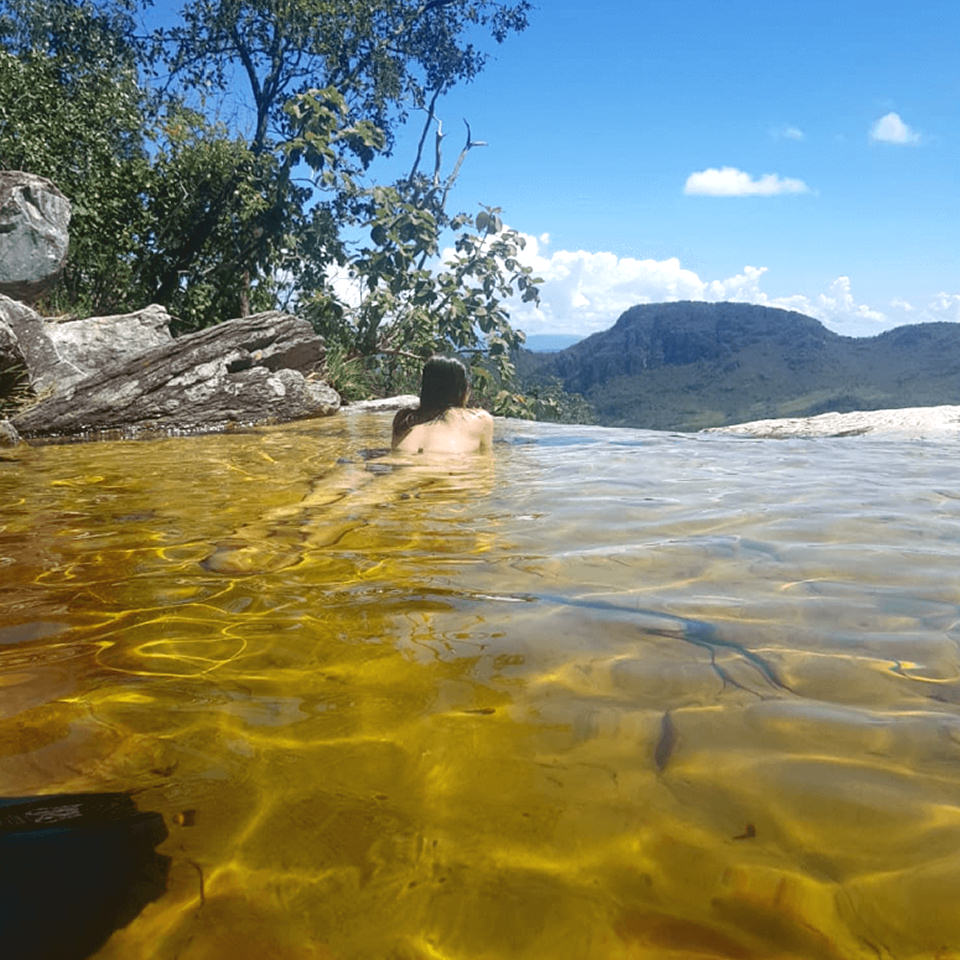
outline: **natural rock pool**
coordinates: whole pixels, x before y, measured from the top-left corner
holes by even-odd
[[[0,463],[0,794],[131,792],[139,809],[162,813],[169,835],[158,851],[170,859],[166,891],[98,950],[97,958],[289,958],[477,960],[481,958],[947,958],[960,956],[960,486],[960,441],[887,441],[862,438],[775,441],[500,422],[495,460],[485,464],[403,466],[367,456],[388,437],[390,414],[349,415],[236,434],[17,449]]]

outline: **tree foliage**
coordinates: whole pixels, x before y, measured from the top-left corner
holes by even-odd
[[[152,159],[145,203],[149,231],[141,239],[140,283],[152,296],[181,318],[181,329],[197,329],[220,320],[275,306],[277,289],[275,274],[285,233],[270,229],[268,210],[274,202],[264,196],[263,187],[275,174],[276,164],[273,155],[254,155],[245,141],[219,124],[211,124],[193,110],[180,107],[170,109],[162,120],[162,136]],[[278,215],[292,219],[299,214],[304,191],[289,191]]]
[[[260,173],[256,203],[251,203],[243,241],[232,250],[230,265],[259,284],[281,273],[299,299],[322,299],[330,267],[345,264],[344,233],[381,217],[384,222],[379,236],[389,236],[389,220],[411,216],[402,204],[420,199],[409,192],[411,178],[392,195],[397,213],[386,214],[387,189],[365,184],[364,175],[374,158],[392,149],[397,126],[406,120],[411,110],[426,109],[431,120],[437,99],[457,83],[471,80],[482,68],[487,57],[472,40],[486,31],[498,42],[527,25],[528,0],[244,0],[202,0],[185,8],[178,24],[155,35],[155,42],[165,55],[170,77],[166,88],[182,100],[199,99],[205,108],[223,114],[238,88],[245,89],[248,124],[246,144]],[[389,259],[397,266],[394,288],[407,274],[395,248],[379,257],[366,251],[350,268],[355,274],[368,267],[378,271]],[[435,203],[425,205],[420,228],[433,227],[432,245],[450,222]],[[201,217],[185,246],[187,259],[219,225]],[[158,283],[165,294],[183,279],[183,264],[171,261]],[[376,314],[377,304],[371,302],[366,319]],[[309,169],[309,186],[297,176]],[[363,340],[372,349],[375,338]]]
[[[23,169],[52,179],[73,202],[71,253],[61,291],[65,302],[108,308],[126,303],[126,290],[135,283],[133,258],[142,216],[142,193],[148,168],[143,129],[145,94],[139,82],[136,45],[129,39],[133,27],[126,8],[112,4],[45,2],[38,0],[3,0],[0,4],[0,168]]]
[[[497,208],[450,213],[447,200],[462,163],[477,143],[470,134],[450,171],[441,162],[442,129],[437,103],[454,85],[472,80],[487,62],[482,37],[498,42],[527,26],[529,0],[194,0],[172,25],[148,33],[137,25],[150,0],[0,0],[0,164],[44,174],[57,182],[74,203],[72,247],[60,301],[102,312],[160,302],[179,318],[182,330],[201,327],[254,309],[285,305],[310,318],[329,341],[330,375],[345,392],[384,392],[410,385],[423,357],[438,351],[455,352],[471,362],[479,395],[502,412],[531,412],[512,387],[513,356],[523,336],[510,325],[507,298],[537,299],[537,281],[521,263],[522,236],[504,226]],[[369,175],[372,160],[393,150],[398,129],[414,114],[426,119],[408,175],[392,185],[373,183]],[[433,133],[433,169],[421,171],[424,147]]]
[[[351,180],[340,187],[360,218],[368,240],[344,245],[339,254],[339,283],[317,284],[301,305],[331,346],[331,378],[347,395],[413,387],[423,359],[435,352],[455,352],[472,366],[475,393],[498,412],[527,412],[508,388],[514,374],[512,356],[524,337],[511,327],[504,300],[518,294],[525,301],[538,299],[537,280],[519,259],[524,237],[504,226],[497,208],[483,207],[476,215],[448,213],[447,200],[461,164],[475,144],[467,129],[467,140],[452,170],[444,176],[442,161],[443,126],[431,116],[427,124],[436,123],[433,172],[420,172],[419,154],[406,178],[390,186],[359,187]],[[318,99],[311,92],[299,99],[297,109],[308,112]],[[439,243],[447,236],[453,248],[441,252]],[[310,137],[314,125],[306,119],[303,137]],[[320,177],[331,173],[310,160]]]
[[[179,24],[157,33],[156,38],[165,50],[174,87],[209,97],[226,94],[236,82],[236,63],[246,83],[254,121],[249,140],[254,152],[261,152],[296,135],[297,122],[283,109],[291,99],[312,89],[335,89],[341,93],[352,117],[363,117],[385,132],[389,146],[396,124],[405,119],[409,110],[424,106],[429,98],[442,95],[458,82],[471,80],[485,65],[488,56],[469,39],[486,31],[498,42],[527,26],[529,0],[302,0],[199,0],[185,7]]]

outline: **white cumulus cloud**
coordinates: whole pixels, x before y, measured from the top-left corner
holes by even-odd
[[[915,305],[901,298],[891,300],[890,305],[894,312],[892,319],[898,324],[930,322],[951,322],[960,323],[960,293],[950,293],[941,291],[930,298],[925,304]]]
[[[684,193],[690,195],[737,197],[748,196],[769,196],[809,192],[809,187],[800,179],[782,177],[769,173],[755,178],[749,174],[734,167],[727,166],[720,168],[710,168],[689,174],[684,187]]]
[[[960,293],[954,294],[940,292],[928,304],[924,312],[924,319],[928,321],[941,321],[960,322]]]
[[[802,311],[821,320],[829,327],[843,333],[849,332],[844,327],[857,331],[851,335],[877,334],[890,325],[885,314],[864,304],[858,304],[854,299],[850,278],[846,276],[839,276],[831,283],[826,292],[818,294],[810,303],[810,309]]]
[[[619,257],[610,252],[550,250],[536,236],[526,236],[526,246],[520,259],[543,279],[540,307],[515,301],[509,305],[513,324],[528,333],[565,333],[585,335],[611,327],[623,311],[637,304],[679,300],[738,301],[796,311],[815,317],[838,333],[851,336],[874,335],[898,323],[915,321],[916,317],[891,317],[856,299],[849,277],[839,276],[820,293],[774,296],[764,290],[762,284],[768,269],[762,266],[747,266],[739,273],[725,278],[705,279],[673,257],[662,260]],[[942,294],[938,301],[942,320],[953,310],[960,320],[960,296]]]
[[[899,114],[895,112],[890,112],[876,120],[870,131],[870,139],[874,141],[900,145],[914,145],[920,142],[920,135],[901,119]]]
[[[894,310],[898,310],[907,313],[912,313],[916,308],[907,300],[900,298],[895,298],[890,301],[890,305]]]
[[[801,141],[805,139],[805,134],[803,130],[796,126],[792,125],[783,125],[771,129],[770,134],[775,139],[785,139],[797,141]]]

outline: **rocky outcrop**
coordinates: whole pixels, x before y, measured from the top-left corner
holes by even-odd
[[[938,406],[837,413],[833,412],[811,417],[759,420],[706,430],[702,432],[740,435],[762,438],[810,438],[867,436],[890,439],[938,439],[947,438],[960,439],[960,406],[943,405]]]
[[[71,212],[69,200],[48,179],[20,171],[0,171],[0,293],[21,300],[33,300],[52,286],[58,278],[66,260],[69,241],[68,229]]]
[[[162,307],[151,305],[135,313],[82,319],[46,319],[22,302],[35,298],[55,283],[67,255],[70,203],[51,182],[28,173],[0,171],[0,413],[20,407],[10,421],[0,421],[0,445],[19,443],[18,431],[25,437],[95,435],[103,432],[130,435],[143,431],[194,432],[222,429],[232,424],[256,424],[332,414],[339,408],[340,397],[312,374],[324,353],[322,341],[307,322],[276,311],[230,321],[175,340],[170,333],[170,317]],[[32,404],[22,407],[32,392]]]
[[[187,432],[221,429],[232,424],[254,424],[328,415],[339,409],[339,395],[325,384],[309,377],[323,355],[323,344],[307,321],[275,311],[219,324],[140,353],[108,362],[99,372],[75,382],[15,416],[11,422],[24,437],[85,435],[91,432],[120,430],[126,434],[152,430]]]
[[[0,321],[5,321],[13,331],[27,368],[32,389],[38,394],[62,392],[81,380],[121,360],[135,356],[149,349],[167,345],[174,341],[169,329],[170,317],[163,307],[152,305],[131,314],[80,319],[58,320],[45,319],[25,304],[0,296]]]

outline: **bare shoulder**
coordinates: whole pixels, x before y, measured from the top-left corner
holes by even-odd
[[[394,425],[393,448],[403,452],[420,453],[457,453],[490,452],[493,442],[493,418],[486,410],[473,408],[448,408],[441,418],[414,425],[407,430],[399,430],[396,419]]]
[[[493,440],[493,417],[488,411],[478,408],[464,408],[462,412],[465,419],[465,423],[469,425],[469,433],[474,437],[479,451],[486,452],[492,448]]]
[[[466,419],[481,423],[492,422],[493,418],[489,412],[481,408],[460,408],[459,413]]]
[[[493,423],[493,418],[489,412],[480,408],[460,408],[459,413],[465,426],[472,432],[485,434],[492,431]]]

